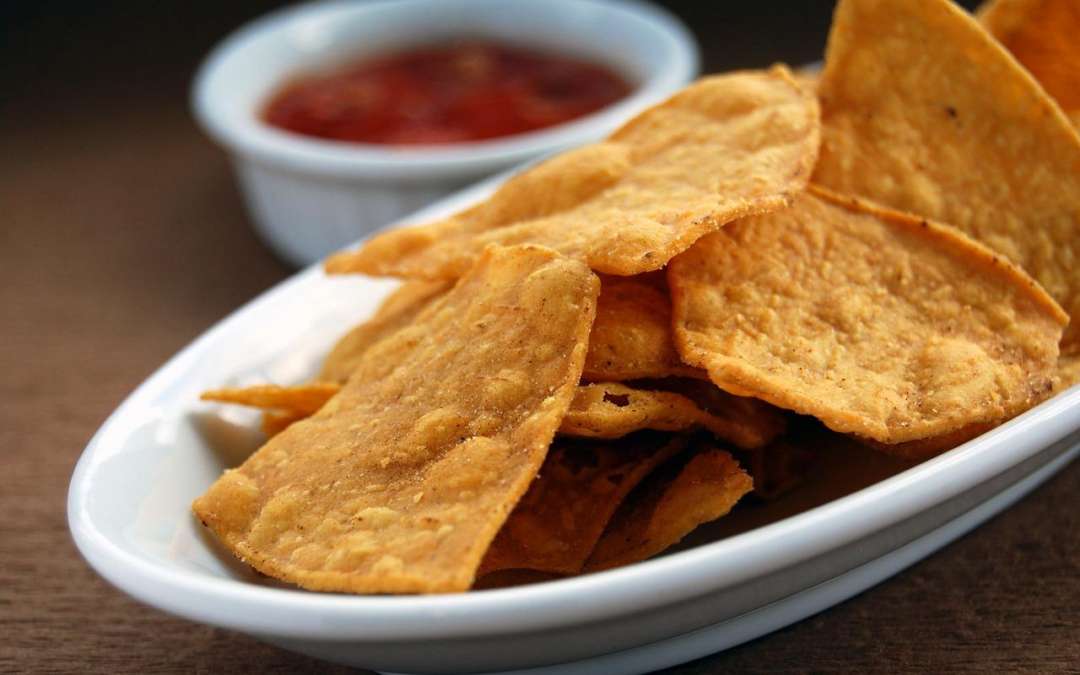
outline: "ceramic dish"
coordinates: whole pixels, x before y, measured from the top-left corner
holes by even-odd
[[[385,224],[481,178],[537,157],[603,138],[638,110],[671,96],[698,73],[698,49],[688,29],[674,16],[650,3],[627,0],[326,0],[299,5],[269,14],[241,28],[215,48],[200,67],[192,89],[192,108],[203,129],[230,153],[247,209],[259,235],[284,259],[304,266]],[[567,55],[602,64],[624,77],[635,88],[628,97],[582,118],[542,130],[492,140],[427,148],[360,145],[308,138],[272,127],[259,120],[259,111],[271,93],[289,78],[373,54],[462,38],[491,40],[515,46]]]
[[[192,620],[241,631],[286,648],[328,660],[387,671],[413,673],[524,671],[531,673],[639,673],[683,662],[735,645],[801,619],[864,590],[941,547],[1017,500],[1080,453],[1080,386],[1064,392],[1009,423],[950,452],[912,468],[859,449],[860,462],[824,462],[818,476],[781,507],[743,508],[695,533],[682,550],[648,562],[589,576],[521,587],[442,596],[369,597],[311,593],[258,578],[207,535],[190,512],[190,503],[215,480],[224,467],[237,464],[259,443],[252,413],[197,402],[199,392],[213,387],[304,380],[340,334],[371,312],[395,283],[361,277],[328,279],[313,267],[263,295],[216,326],[166,364],[126,400],[93,438],[76,468],[69,494],[69,521],[77,546],[95,569],[123,591],[152,606]],[[416,220],[446,216],[490,193],[491,181],[418,213]],[[860,474],[837,479],[839,465],[863,467]],[[856,449],[839,447],[834,457]]]

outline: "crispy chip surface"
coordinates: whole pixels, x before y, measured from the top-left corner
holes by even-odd
[[[955,431],[970,424],[999,422],[1020,413],[1049,395],[1056,366],[1058,340],[1067,317],[1035,282],[1000,256],[949,228],[813,190],[784,211],[736,223],[702,240],[670,265],[677,345],[686,361],[705,367],[716,384],[732,393],[759,397],[778,406],[816,417],[833,429],[887,443],[901,443]]]
[[[622,276],[658,269],[701,236],[738,217],[770,211],[785,205],[804,185],[816,159],[819,140],[819,116],[816,98],[796,85],[788,70],[778,66],[768,71],[748,71],[701,79],[666,102],[640,114],[602,143],[566,152],[511,179],[488,201],[441,222],[391,231],[374,238],[357,252],[334,255],[325,265],[329,273],[361,272],[378,275],[453,279],[463,273],[489,244],[539,243],[586,262],[595,270]]]
[[[481,574],[503,569],[528,569],[567,574],[577,573],[590,554],[615,511],[629,493],[652,471],[687,446],[687,438],[655,434],[639,434],[615,444],[577,439],[562,439],[555,442],[537,478],[504,525],[488,551],[481,566]]]
[[[193,506],[198,515],[236,555],[259,570],[310,589],[355,592],[446,592],[467,590],[490,542],[539,469],[555,431],[577,388],[600,284],[585,265],[536,246],[489,250],[451,292],[425,309],[411,326],[371,347],[342,391],[314,416],[293,425],[272,439],[237,470],[227,472]]]
[[[241,388],[224,388],[205,392],[200,396],[202,400],[236,404],[254,407],[271,409],[290,413],[302,417],[310,416],[320,409],[335,395],[340,391],[341,387],[333,383],[314,382],[306,384],[290,386],[266,385],[257,385]]]
[[[980,7],[978,16],[987,29],[1042,85],[1068,114],[1080,113],[1080,3],[1075,0],[993,0]]]
[[[947,0],[842,0],[837,7],[820,88],[823,122],[821,155],[813,181],[837,192],[863,196],[888,206],[955,226],[1026,269],[1073,318],[1061,351],[1068,353],[1080,347],[1080,167],[1080,137],[1045,91],[971,16]]]
[[[404,284],[390,295],[371,319],[349,331],[332,349],[326,358],[317,379],[318,381],[344,383],[356,368],[368,348],[410,324],[424,307],[447,291],[451,285],[447,282],[435,281],[412,281]]]
[[[665,283],[661,285],[650,275],[623,277],[605,275],[601,277],[601,292],[584,368],[583,379],[594,382],[624,381],[634,379],[667,377],[674,375],[703,378],[707,377],[703,372],[682,362],[675,348],[671,328],[671,301]]]
[[[726,515],[739,499],[753,489],[753,480],[740,467],[731,455],[718,449],[708,449],[693,455],[685,465],[677,460],[670,462],[654,473],[631,494],[616,513],[585,565],[584,571],[593,572],[642,561],[671,547],[700,525]]]

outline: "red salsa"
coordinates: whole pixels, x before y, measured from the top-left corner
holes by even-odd
[[[630,85],[609,69],[583,61],[484,42],[469,42],[426,47],[369,59],[324,76],[310,77],[289,84],[269,100],[262,116],[270,124],[299,134],[347,142],[402,145],[443,144],[491,139],[549,127],[594,112],[628,95]]]

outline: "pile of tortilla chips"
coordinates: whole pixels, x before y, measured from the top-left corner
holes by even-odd
[[[638,562],[666,550],[702,524],[724,516],[748,493],[773,500],[796,488],[820,448],[806,447],[787,421],[803,414],[876,450],[914,460],[932,456],[999,425],[1080,379],[1080,137],[1067,116],[1080,105],[1078,10],[1066,0],[993,0],[978,21],[947,0],[840,0],[821,76],[793,75],[783,66],[703,78],[668,101],[640,114],[605,141],[557,156],[510,179],[489,200],[441,222],[390,231],[326,262],[329,274],[361,272],[407,279],[378,312],[342,338],[311,383],[212,390],[204,399],[261,407],[269,441],[238,468],[228,471],[193,505],[197,515],[237,556],[265,574],[314,590],[362,593],[436,593],[468,590],[487,573],[575,575]]]

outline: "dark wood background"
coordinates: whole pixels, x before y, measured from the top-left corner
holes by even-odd
[[[196,130],[187,108],[187,88],[197,62],[213,44],[240,23],[271,8],[274,3],[245,0],[234,2],[94,2],[9,0],[0,4],[0,593],[0,672],[173,673],[346,671],[274,648],[242,635],[197,625],[150,610],[118,593],[90,571],[71,544],[65,520],[66,486],[81,449],[115,406],[158,365],[228,312],[291,273],[255,239],[242,212],[224,156]],[[849,602],[755,642],[667,671],[671,673],[1080,672],[1080,466],[1073,465],[1018,505],[940,553]],[[683,0],[664,3],[687,19],[698,35],[709,71],[820,59],[832,3]]]

